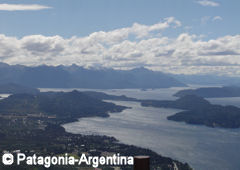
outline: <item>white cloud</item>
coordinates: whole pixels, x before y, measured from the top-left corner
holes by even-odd
[[[213,16],[215,17],[209,16],[203,16],[201,19],[201,23],[202,25],[206,25],[208,22],[213,21],[220,21],[224,19],[220,16]]]
[[[27,4],[29,5],[25,4],[0,4],[0,10],[5,11],[20,11],[31,10],[31,11],[35,10],[39,10],[48,9],[52,7],[46,6],[35,4]]]
[[[159,23],[147,26],[136,23],[129,27],[114,30],[107,32],[102,31],[93,33],[85,37],[74,37],[66,39],[60,36],[53,36],[49,37],[41,35],[32,35],[21,38],[9,37],[4,35],[0,35],[0,61],[12,64],[37,65],[43,64],[54,65],[64,65],[77,64],[86,67],[107,67],[121,69],[129,69],[134,67],[145,66],[151,69],[174,73],[183,73],[187,74],[200,73],[209,73],[224,74],[239,75],[240,65],[240,35],[230,36],[226,36],[206,41],[202,40],[201,36],[194,35],[183,33],[174,38],[170,38],[159,34],[166,29],[175,29],[176,26],[181,26],[180,22],[173,18],[168,18]]]
[[[104,43],[109,44],[115,43],[126,39],[131,35],[135,36],[138,39],[140,39],[148,36],[152,34],[151,33],[159,32],[164,30],[170,27],[175,28],[179,27],[181,26],[181,22],[177,20],[173,17],[168,17],[170,18],[165,18],[163,21],[156,24],[150,25],[150,26],[137,23],[135,23],[130,27],[123,28],[114,30],[113,31],[105,32],[102,31],[93,33],[91,34],[87,37],[84,38],[87,40],[91,40],[95,42],[100,42]]]
[[[215,21],[220,21],[224,19],[220,16],[215,16],[215,18],[214,16],[212,20]]]
[[[216,7],[220,5],[219,3],[213,1],[207,0],[201,0],[197,1],[197,3],[203,6],[207,6]]]

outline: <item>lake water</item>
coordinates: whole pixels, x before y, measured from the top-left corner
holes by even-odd
[[[0,94],[0,99],[3,99],[8,97],[9,96],[11,95],[9,94]]]
[[[196,170],[240,170],[240,129],[231,129],[211,128],[203,126],[189,125],[172,121],[168,121],[166,117],[180,111],[175,109],[154,108],[150,107],[143,107],[137,102],[115,101],[110,101],[117,104],[131,107],[131,109],[124,110],[123,112],[110,114],[110,118],[83,118],[76,122],[63,125],[68,132],[86,134],[96,134],[112,136],[116,137],[121,143],[131,144],[151,149],[159,154],[173,158],[183,162],[187,162]],[[137,89],[115,90],[99,90],[107,93],[120,95],[124,94],[130,97],[135,97],[141,99],[175,99],[172,95],[181,88],[170,88],[168,89],[159,89],[143,91]],[[240,98],[213,98],[207,100],[217,104],[232,104],[240,107]]]

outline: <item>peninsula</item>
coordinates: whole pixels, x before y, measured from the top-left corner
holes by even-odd
[[[194,89],[189,89],[178,91],[174,96],[178,97],[182,97],[186,95],[195,95],[207,98],[214,98],[231,97],[240,97],[240,87],[232,86],[228,86],[224,87],[209,87]]]
[[[0,100],[0,149],[5,153],[9,152],[13,154],[20,152],[30,155],[34,153],[42,156],[46,155],[51,156],[61,155],[67,153],[77,157],[84,153],[88,155],[97,156],[111,155],[117,153],[127,156],[144,155],[149,155],[151,158],[151,169],[162,169],[171,170],[177,167],[180,170],[191,170],[190,166],[186,163],[182,163],[176,160],[162,156],[150,150],[130,145],[126,145],[121,143],[112,137],[102,136],[74,134],[69,133],[60,125],[74,121],[82,117],[90,117],[94,116],[107,117],[109,112],[120,112],[128,107],[116,105],[115,104],[103,101],[98,98],[114,98],[119,100],[121,98],[127,99],[127,97],[120,96],[120,97],[97,92],[85,92],[73,91],[71,92],[49,92],[34,94],[14,94],[4,99]],[[86,165],[76,166],[72,167],[68,166],[64,167],[56,166],[51,167],[51,169],[83,169],[88,167]],[[10,169],[24,169],[28,168],[33,169],[43,169],[43,167],[37,166],[31,167],[23,165],[19,166],[13,165]],[[133,168],[130,166],[122,166],[121,169],[128,170]],[[99,168],[108,169],[114,169],[114,167],[102,166]],[[5,169],[4,165],[0,162],[0,169]]]
[[[193,124],[204,125],[210,127],[234,128],[239,128],[240,126],[240,108],[233,106],[228,106],[214,105],[209,102],[203,98],[198,96],[192,95],[186,95],[174,101],[167,101],[149,100],[145,100],[141,102],[142,107],[143,106],[150,107],[148,106],[157,107],[173,108],[185,110],[177,113],[174,115],[168,116],[167,119],[170,120],[182,122],[185,122],[189,124]]]

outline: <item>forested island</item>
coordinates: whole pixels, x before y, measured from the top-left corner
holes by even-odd
[[[141,102],[141,105],[144,106],[160,107],[171,108],[181,109],[187,111],[182,111],[171,116],[168,116],[167,119],[176,121],[185,122],[189,124],[195,124],[204,125],[210,127],[234,128],[239,128],[240,126],[240,108],[233,106],[228,106],[214,105],[209,102],[203,98],[198,96],[192,95],[186,95],[174,101],[167,101],[149,100],[145,100]]]
[[[102,100],[113,100],[128,101],[139,101],[138,99],[130,97],[128,97],[124,95],[119,96],[115,95],[112,95],[101,92],[89,91],[83,91],[81,92],[91,97],[96,98]]]
[[[188,95],[195,95],[207,98],[212,98],[229,97],[240,97],[240,87],[232,86],[228,86],[224,87],[207,87],[194,89],[190,89],[182,90],[173,95],[177,97],[182,97]]]
[[[11,95],[5,99],[0,101],[0,113],[3,114],[10,114],[8,113],[20,115],[27,114],[39,114],[51,116],[55,116],[59,118],[68,119],[72,119],[84,117],[89,117],[96,116],[107,117],[109,112],[120,112],[127,107],[116,105],[112,103],[105,102],[96,98],[87,95],[84,93],[75,90],[71,92],[47,92],[35,94],[17,94]]]
[[[85,92],[74,91],[70,92],[48,92],[33,94],[14,94],[0,101],[0,150],[4,152],[9,152],[14,154],[20,151],[27,155],[31,155],[35,154],[43,156],[50,155],[61,155],[67,153],[78,157],[83,153],[94,156],[98,156],[111,155],[115,153],[119,153],[126,156],[143,155],[149,155],[151,158],[151,169],[161,169],[172,170],[177,167],[180,170],[191,170],[190,166],[186,163],[182,163],[178,161],[159,155],[151,150],[140,148],[135,146],[122,144],[112,137],[102,136],[84,135],[67,133],[61,125],[70,122],[77,120],[78,118],[85,117],[99,116],[104,117],[108,116],[108,112],[119,112],[127,108],[123,106],[119,106],[112,103],[102,101],[101,98],[108,99],[114,98],[118,99],[122,98],[129,99],[125,96],[115,96],[97,92]],[[18,166],[13,165],[9,168],[14,169],[44,169],[44,167],[38,166],[29,167],[24,165]],[[56,166],[50,168],[52,169],[82,169],[86,167],[86,165],[76,166],[72,167],[68,166],[62,167]],[[132,169],[131,166],[120,167],[125,170]],[[103,169],[113,169],[113,167],[106,166],[102,166]],[[8,168],[0,163],[0,169],[6,169]]]
[[[115,104],[103,101],[104,100],[115,100],[136,101],[141,102],[142,106],[164,107],[169,108],[175,108],[185,110],[174,115],[168,117],[169,120],[182,121],[191,124],[196,124],[205,125],[211,127],[236,128],[240,128],[240,109],[234,106],[227,106],[213,105],[203,98],[195,95],[186,95],[174,101],[143,100],[127,97],[123,95],[121,96],[110,95],[100,92],[85,91],[81,92],[75,90],[71,92],[44,92],[33,94],[14,94],[0,101],[0,114],[5,115],[9,114],[16,115],[33,115],[38,116],[38,115],[60,119],[65,122],[71,122],[83,117],[94,117],[92,116],[108,117],[110,112],[120,112],[125,109],[127,109],[127,107],[115,105]]]

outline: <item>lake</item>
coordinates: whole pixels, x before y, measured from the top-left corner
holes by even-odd
[[[120,113],[111,113],[109,118],[100,118],[96,117],[92,118],[83,118],[76,122],[63,125],[66,131],[73,133],[90,134],[95,134],[113,136],[123,143],[135,145],[150,149],[164,156],[167,156],[176,159],[180,161],[189,163],[196,170],[240,170],[240,129],[233,129],[211,128],[203,126],[193,125],[189,125],[182,123],[167,120],[166,117],[181,110],[171,109],[146,107],[142,107],[139,102],[113,101],[109,101],[117,104],[130,107],[132,109],[127,109]],[[99,90],[110,94],[125,95],[142,99],[168,99],[173,100],[172,93],[173,94],[181,88],[170,88],[168,89],[140,90],[138,89],[112,90]],[[213,103],[220,104],[231,104],[239,106],[240,98],[213,98],[208,100]]]

